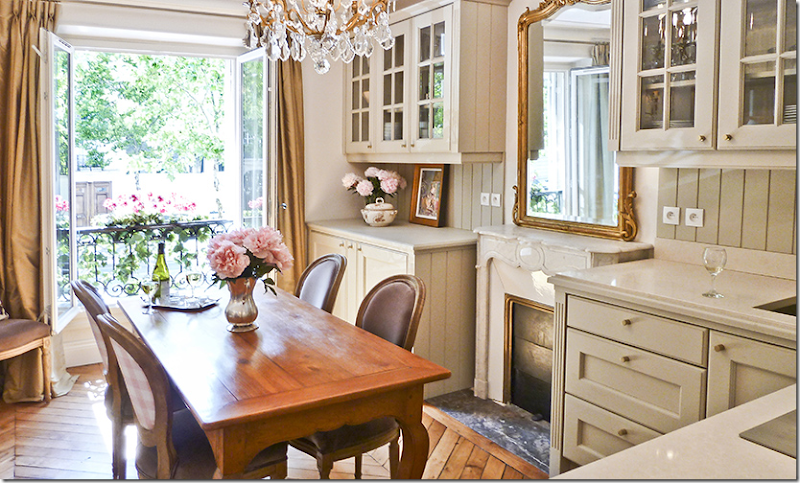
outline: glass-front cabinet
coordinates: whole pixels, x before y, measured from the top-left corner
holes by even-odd
[[[716,88],[715,73],[715,57],[717,2],[713,0],[633,0],[625,3],[624,17],[626,37],[631,34],[638,38],[638,48],[625,49],[623,55],[623,82],[627,84],[623,91],[622,149],[666,149],[678,147],[693,149],[712,149],[715,131],[714,118],[714,105]]]
[[[797,6],[794,0],[741,0],[722,2],[720,32],[724,41],[720,47],[719,120],[718,149],[766,148],[796,148],[797,74],[796,69],[797,29]]]
[[[413,18],[413,34],[415,38],[414,57],[415,61],[414,70],[415,88],[412,142],[410,147],[412,151],[445,151],[449,149],[450,97],[449,93],[451,58],[449,51],[451,42],[450,27],[453,7],[446,7]]]
[[[346,138],[345,143],[347,152],[362,153],[368,153],[373,151],[373,137],[370,113],[370,93],[374,91],[373,85],[374,81],[371,72],[373,68],[372,58],[356,56],[351,63],[344,67],[348,72],[346,88]]]
[[[395,44],[391,49],[380,52],[376,52],[381,69],[381,73],[378,85],[378,99],[380,99],[380,130],[376,148],[377,152],[403,152],[408,150],[410,136],[407,103],[408,96],[409,70],[411,55],[410,22],[406,21],[391,26],[392,31],[395,38]]]

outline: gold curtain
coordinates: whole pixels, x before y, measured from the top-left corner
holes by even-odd
[[[307,264],[306,257],[305,199],[304,190],[305,186],[304,165],[304,128],[302,74],[301,64],[292,60],[278,62],[278,102],[277,141],[278,159],[277,163],[278,209],[278,228],[284,236],[284,241],[295,259],[293,269],[284,271],[278,282],[278,287],[293,293],[297,281]]]
[[[43,282],[41,278],[41,263],[40,150],[39,82],[40,60],[33,47],[38,46],[39,28],[53,30],[58,7],[57,3],[41,0],[1,0],[0,5],[0,207],[0,296],[12,317],[37,319],[43,310]],[[40,365],[41,351],[35,350],[9,361],[4,400],[41,400],[41,372]]]

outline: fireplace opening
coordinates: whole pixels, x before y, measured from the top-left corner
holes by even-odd
[[[506,293],[505,304],[505,367],[504,400],[530,412],[536,420],[544,419],[549,422],[551,411],[551,393],[553,346],[553,308]]]

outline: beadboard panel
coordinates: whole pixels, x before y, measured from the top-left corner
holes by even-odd
[[[796,254],[796,170],[681,169],[666,168],[659,171],[658,217],[657,234],[659,238],[743,248],[780,253]],[[687,208],[704,208],[704,226],[699,228],[685,226],[685,212]],[[664,206],[676,206],[681,209],[680,226],[663,224],[662,215]]]

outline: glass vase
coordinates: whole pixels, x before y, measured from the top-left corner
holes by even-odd
[[[226,329],[231,332],[246,332],[258,329],[258,326],[255,321],[258,315],[258,310],[253,298],[253,290],[256,284],[257,278],[238,278],[227,281],[227,286],[230,292],[230,299],[225,309],[225,315],[229,323]]]

